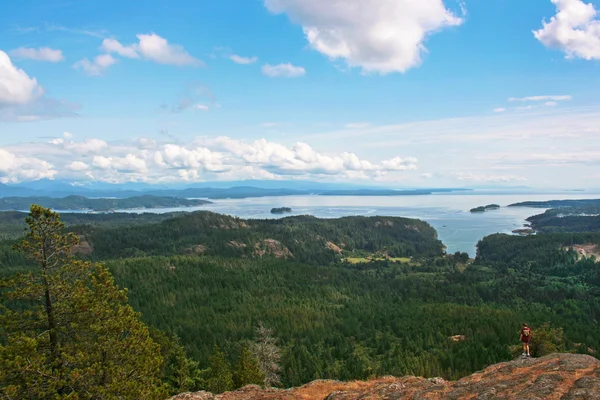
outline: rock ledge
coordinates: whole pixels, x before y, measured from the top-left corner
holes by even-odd
[[[600,399],[600,361],[591,356],[571,354],[554,354],[545,357],[534,359],[522,359],[493,365],[479,372],[455,382],[449,382],[439,378],[428,379],[409,376],[401,378],[388,377],[367,381],[344,382],[324,380],[315,381],[298,388],[286,389],[262,389],[257,386],[249,386],[216,396],[207,392],[185,393],[171,398],[170,400],[347,400],[362,399],[366,400],[385,399],[393,400],[412,399],[452,400],[467,399],[508,399],[571,400]]]

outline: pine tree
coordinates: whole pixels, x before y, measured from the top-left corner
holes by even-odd
[[[209,365],[208,378],[206,382],[206,387],[208,391],[217,394],[232,390],[234,385],[233,378],[230,366],[225,357],[225,355],[218,346],[215,346],[213,353],[209,359]]]
[[[78,238],[71,234],[63,234],[64,227],[57,214],[34,204],[27,220],[29,231],[19,247],[37,266],[29,273],[17,275],[0,283],[2,298],[0,305],[0,371],[0,397],[12,399],[110,399],[129,398],[162,399],[166,395],[159,378],[162,361],[159,347],[150,339],[148,329],[139,319],[139,315],[128,305],[126,291],[119,290],[108,270],[102,265],[96,265],[74,259],[70,254],[71,247],[78,243]]]
[[[263,385],[265,378],[258,365],[258,361],[251,352],[248,346],[246,344],[242,349],[241,354],[235,371],[234,380],[237,388],[252,384]]]
[[[272,329],[265,328],[261,322],[256,330],[256,341],[252,346],[251,351],[258,361],[258,363],[260,370],[264,376],[264,386],[269,387],[280,384],[280,371],[281,369],[279,363],[281,356],[280,348],[277,345],[277,339],[273,337]]]

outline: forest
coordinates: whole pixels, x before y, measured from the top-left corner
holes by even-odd
[[[571,232],[596,232],[600,231],[600,204],[595,204],[579,206],[568,206],[557,208],[548,209],[544,213],[532,216],[526,219],[537,232],[548,233]]]
[[[308,216],[290,217],[277,220],[244,220],[207,212],[196,212],[153,222],[148,215],[145,223],[116,226],[117,221],[84,221],[69,224],[67,229],[94,250],[78,258],[91,263],[103,262],[120,288],[127,288],[128,304],[141,314],[141,322],[149,326],[165,357],[161,381],[180,382],[176,377],[186,376],[185,385],[170,383],[172,393],[182,388],[222,391],[241,385],[239,378],[257,348],[262,331],[271,337],[268,345],[278,348],[275,386],[290,387],[321,378],[347,380],[387,375],[417,375],[457,379],[498,361],[512,360],[521,322],[527,322],[535,332],[553,332],[554,349],[595,355],[600,346],[600,264],[592,257],[581,257],[569,247],[578,244],[600,244],[600,233],[553,233],[521,237],[501,234],[489,236],[480,240],[476,259],[470,260],[466,254],[446,254],[433,228],[423,221],[386,217],[352,217],[326,221]],[[14,236],[0,243],[0,276],[6,279],[35,268],[30,260],[13,248]],[[350,256],[378,255],[367,262],[356,263],[345,260]],[[260,380],[265,378],[265,372],[258,356]],[[0,331],[0,346],[5,343]]]
[[[171,197],[161,197],[149,195],[115,199],[107,198],[90,198],[74,195],[62,198],[42,197],[4,197],[0,198],[0,210],[28,210],[32,204],[35,204],[58,210],[78,210],[101,211],[109,211],[121,209],[144,209],[174,207],[188,207],[205,205],[210,203],[210,201],[195,199],[190,199]]]

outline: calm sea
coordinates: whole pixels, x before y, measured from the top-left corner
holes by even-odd
[[[576,193],[536,194],[516,194],[486,193],[480,194],[476,193],[466,194],[439,194],[420,196],[377,197],[363,196],[295,196],[215,200],[213,204],[200,207],[186,208],[185,211],[206,210],[246,218],[282,218],[270,213],[271,208],[284,206],[292,208],[293,212],[285,215],[313,215],[320,218],[335,218],[358,215],[369,216],[398,216],[421,219],[428,222],[437,230],[439,237],[447,247],[449,253],[460,251],[475,255],[477,242],[485,236],[496,233],[508,233],[523,226],[527,217],[544,212],[544,209],[522,208],[504,208],[508,204],[524,201],[536,201],[566,199],[600,198],[600,194]],[[503,208],[483,213],[469,213],[470,208],[493,203],[501,205]],[[160,213],[183,210],[167,208],[150,210],[137,210],[129,212],[156,212]]]

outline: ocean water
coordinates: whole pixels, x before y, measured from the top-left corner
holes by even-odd
[[[446,246],[449,253],[460,251],[475,257],[477,242],[485,236],[496,233],[510,233],[515,229],[522,228],[527,217],[544,212],[545,209],[518,207],[505,208],[506,205],[523,201],[536,201],[568,199],[600,198],[600,194],[576,193],[534,194],[476,193],[465,194],[438,194],[419,196],[380,197],[374,196],[294,196],[214,200],[214,203],[200,207],[185,208],[186,211],[205,210],[246,218],[282,218],[282,215],[274,215],[270,213],[271,208],[284,206],[292,208],[293,213],[284,215],[311,215],[321,218],[335,218],[358,215],[369,216],[397,216],[420,219],[429,223],[437,230],[439,238]],[[501,205],[502,208],[481,213],[469,213],[470,208],[493,203]],[[180,207],[148,210],[120,210],[126,212],[163,212],[182,211]]]

